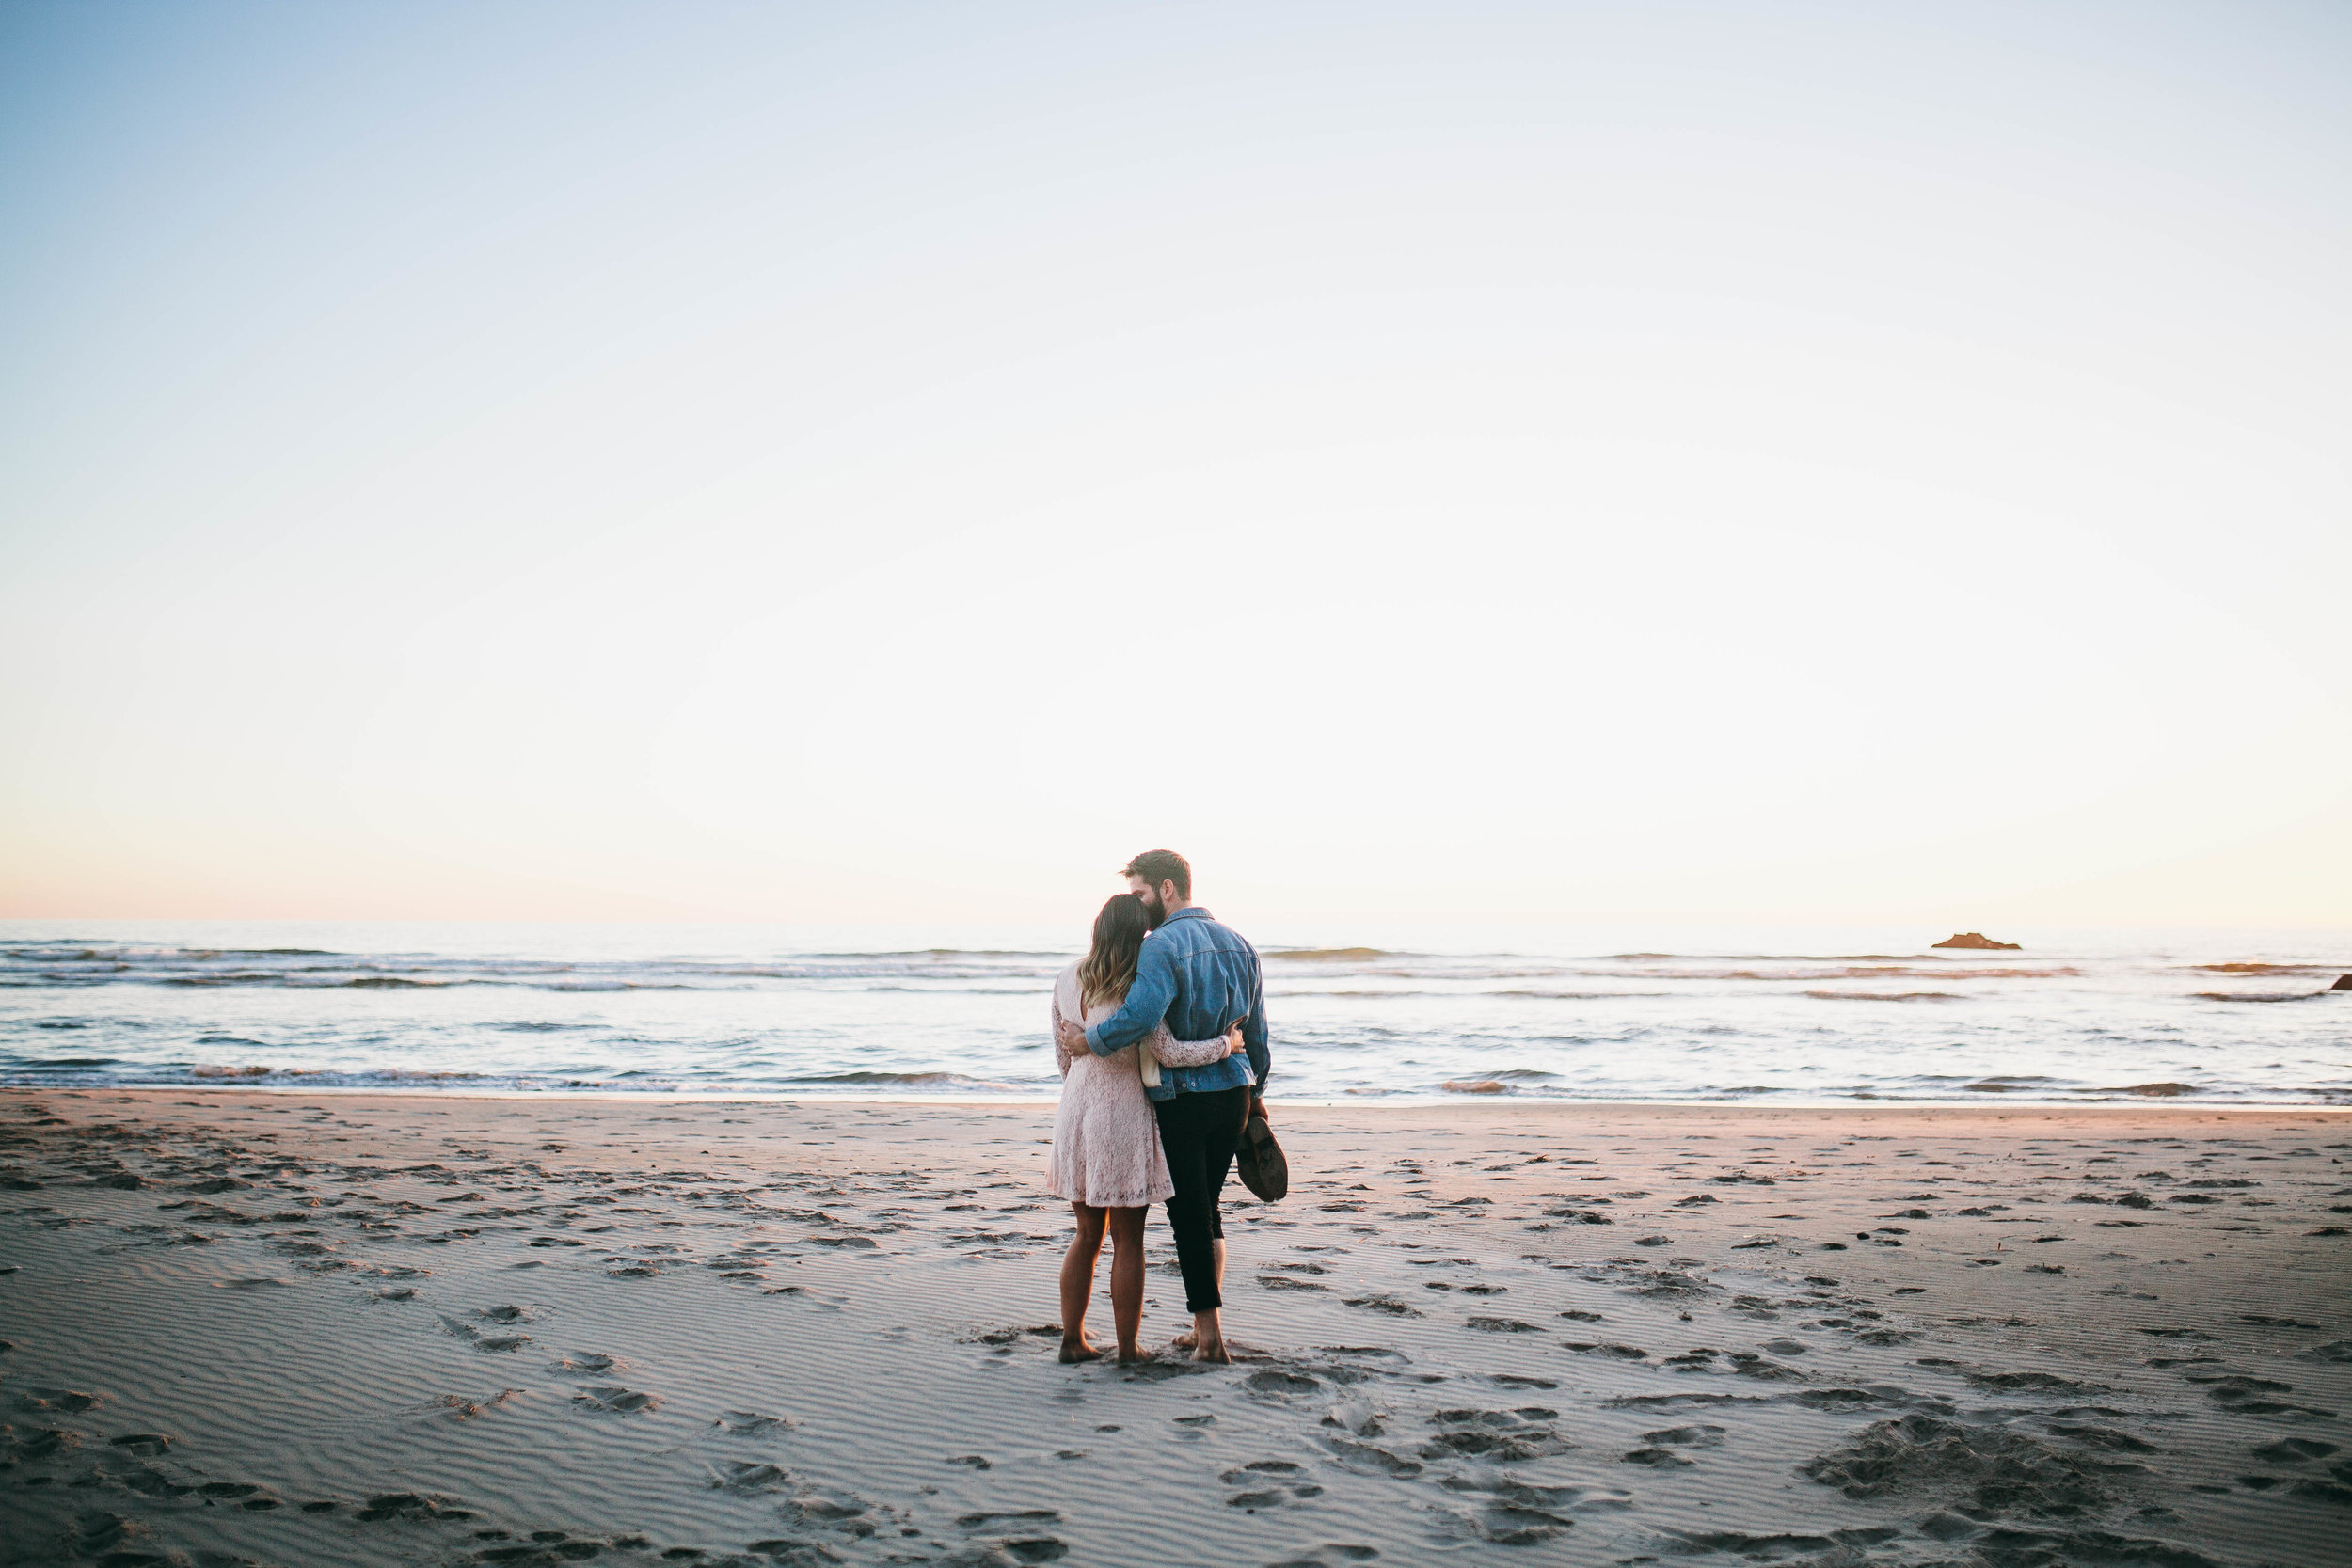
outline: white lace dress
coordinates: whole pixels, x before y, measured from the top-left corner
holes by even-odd
[[[1117,1011],[1117,1002],[1103,1002],[1081,1013],[1075,962],[1057,978],[1053,1005],[1055,1053],[1063,1082],[1049,1159],[1047,1187],[1051,1196],[1094,1207],[1141,1207],[1167,1199],[1172,1191],[1154,1117],[1142,1085],[1137,1045],[1100,1057],[1080,1044],[1073,1052],[1061,1040],[1065,1020],[1091,1027]],[[1164,1066],[1200,1065],[1221,1058],[1227,1052],[1226,1038],[1190,1042],[1175,1041],[1164,1023],[1143,1043]]]

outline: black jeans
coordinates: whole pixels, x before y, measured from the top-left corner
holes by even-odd
[[[1188,1310],[1195,1313],[1221,1307],[1214,1243],[1223,1238],[1218,1199],[1247,1120],[1252,1089],[1247,1085],[1222,1090],[1183,1094],[1152,1103],[1174,1191],[1166,1205],[1186,1293]]]

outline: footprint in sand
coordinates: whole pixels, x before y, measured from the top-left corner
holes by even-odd
[[[392,1520],[435,1519],[462,1522],[475,1518],[476,1514],[470,1511],[447,1506],[447,1500],[438,1497],[405,1493],[379,1495],[369,1498],[354,1516],[360,1521],[372,1523]]]
[[[425,1408],[444,1412],[456,1420],[473,1419],[490,1409],[501,1407],[521,1397],[523,1390],[505,1388],[491,1396],[478,1400],[459,1395],[443,1395],[429,1402]]]
[[[1269,1478],[1293,1476],[1300,1472],[1301,1466],[1295,1463],[1285,1461],[1257,1461],[1225,1472],[1219,1478],[1220,1482],[1227,1485],[1237,1485],[1254,1481],[1262,1481]]]
[[[956,1522],[959,1527],[967,1529],[979,1529],[997,1524],[1057,1524],[1063,1521],[1057,1511],[1039,1509],[1014,1512],[977,1513],[959,1516]]]
[[[2084,1444],[2116,1452],[2141,1454],[2161,1452],[2156,1446],[2126,1433],[2106,1428],[2047,1420],[2045,1424],[2054,1434],[2070,1437]]]
[[[965,1337],[963,1342],[1003,1347],[1017,1345],[1025,1338],[1058,1339],[1061,1333],[1060,1324],[1041,1324],[1029,1326],[1005,1326],[975,1332]]]
[[[741,1494],[755,1494],[777,1490],[788,1484],[791,1477],[773,1464],[755,1462],[729,1462],[712,1475],[711,1487]]]
[[[28,1412],[78,1414],[93,1409],[103,1402],[103,1396],[63,1389],[35,1388],[22,1391],[14,1402],[18,1409]]]
[[[2303,1464],[2328,1457],[2340,1451],[2337,1445],[2315,1439],[2288,1438],[2251,1449],[2252,1457],[2273,1464]]]
[[[1559,1441],[1549,1428],[1534,1423],[1556,1416],[1549,1408],[1531,1406],[1519,1411],[1499,1411],[1470,1408],[1437,1411],[1432,1421],[1450,1430],[1440,1431],[1417,1451],[1422,1459],[1481,1458],[1490,1462],[1513,1463],[1564,1450],[1568,1445]]]
[[[797,1427],[799,1423],[792,1418],[748,1412],[727,1411],[711,1423],[734,1436],[755,1436],[785,1432]]]
[[[442,1321],[446,1333],[470,1342],[477,1350],[493,1353],[509,1353],[516,1351],[532,1343],[531,1337],[523,1335],[503,1335],[485,1336],[473,1324],[443,1316]]]
[[[38,1429],[22,1438],[10,1437],[0,1445],[0,1451],[16,1463],[43,1463],[79,1446],[85,1434],[66,1429]]]
[[[578,1409],[600,1413],[635,1414],[658,1410],[661,1402],[656,1395],[629,1390],[616,1386],[585,1386],[570,1402]]]
[[[1661,1447],[1712,1448],[1722,1446],[1726,1429],[1717,1425],[1689,1425],[1649,1432],[1642,1434],[1642,1440],[1645,1445]]]
[[[75,1544],[83,1554],[103,1554],[104,1560],[130,1562],[165,1562],[166,1559],[133,1549],[125,1550],[145,1536],[146,1528],[142,1524],[102,1510],[81,1513],[76,1519],[77,1533]]]
[[[1721,1447],[1726,1429],[1714,1425],[1692,1425],[1653,1431],[1643,1434],[1644,1447],[1623,1455],[1623,1462],[1661,1468],[1686,1467],[1692,1463],[1674,1451],[1679,1449],[1704,1449]]]
[[[1321,1381],[1309,1374],[1267,1369],[1251,1372],[1243,1381],[1243,1386],[1254,1393],[1278,1396],[1301,1395],[1318,1393],[1323,1387]]]
[[[1995,1391],[2076,1395],[2103,1394],[2114,1391],[2106,1385],[2065,1378],[2053,1374],[2035,1371],[2009,1373],[1986,1372],[1960,1367],[1938,1358],[1923,1358],[1918,1364],[1924,1366],[1937,1366],[1956,1371],[1972,1386]]]
[[[1628,1451],[1622,1457],[1622,1463],[1640,1465],[1656,1468],[1692,1467],[1692,1462],[1666,1449],[1646,1447]]]
[[[1857,1501],[1890,1495],[1915,1496],[1936,1492],[1977,1510],[2064,1515],[2106,1504],[2111,1492],[2106,1476],[2120,1466],[2089,1460],[2048,1446],[2022,1433],[1966,1425],[1919,1414],[1876,1424],[1851,1439],[1847,1446],[1800,1465],[1798,1472]]]
[[[1549,1541],[1575,1524],[1573,1519],[1544,1509],[1519,1503],[1499,1502],[1476,1519],[1455,1516],[1470,1534],[1488,1543],[1504,1545],[1532,1545]]]

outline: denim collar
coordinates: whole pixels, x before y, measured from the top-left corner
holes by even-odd
[[[1191,918],[1210,919],[1214,918],[1203,906],[1190,905],[1168,915],[1162,924],[1163,927],[1177,921]]]

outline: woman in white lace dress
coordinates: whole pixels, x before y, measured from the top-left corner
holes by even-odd
[[[1062,1362],[1100,1357],[1087,1338],[1084,1322],[1104,1234],[1113,1242],[1111,1293],[1119,1358],[1123,1362],[1142,1358],[1137,1342],[1143,1291],[1143,1228],[1149,1204],[1166,1200],[1173,1191],[1144,1084],[1157,1081],[1156,1066],[1200,1065],[1243,1049],[1238,1026],[1223,1037],[1197,1042],[1175,1042],[1164,1025],[1141,1044],[1100,1057],[1084,1044],[1083,1028],[1108,1018],[1124,999],[1135,974],[1147,923],[1142,904],[1130,894],[1109,899],[1096,918],[1089,953],[1062,972],[1054,989],[1053,1018],[1056,1057],[1064,1081],[1049,1159],[1048,1191],[1072,1203],[1077,1229],[1061,1269]]]

